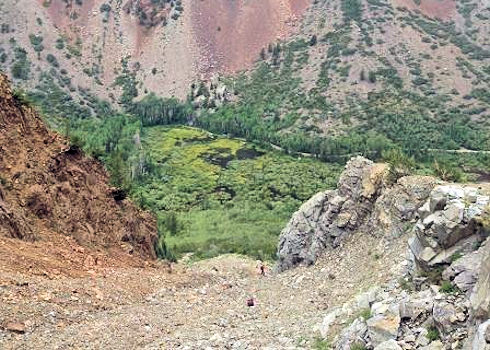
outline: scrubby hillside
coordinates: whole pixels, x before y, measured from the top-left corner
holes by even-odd
[[[84,269],[107,264],[135,264],[142,259],[155,259],[156,224],[152,216],[137,209],[114,188],[109,187],[107,173],[99,162],[85,157],[78,148],[69,146],[63,138],[47,129],[35,111],[25,103],[21,94],[13,93],[5,76],[0,74],[0,258],[2,269],[29,270],[40,272],[53,270],[77,273]]]
[[[468,172],[474,171],[476,179],[488,163],[489,137],[489,118],[490,47],[488,31],[489,9],[485,2],[475,1],[456,2],[450,1],[386,1],[337,0],[333,1],[316,1],[305,14],[300,33],[290,40],[265,46],[261,54],[261,60],[252,73],[226,82],[233,89],[235,102],[222,105],[219,92],[213,89],[195,99],[196,104],[204,106],[201,121],[204,128],[248,137],[275,144],[291,151],[308,152],[328,160],[345,161],[354,153],[361,153],[371,158],[378,158],[385,149],[399,148],[407,154],[415,155],[419,161],[457,164]],[[456,151],[467,153],[459,158]],[[479,152],[469,154],[466,150],[475,150]]]

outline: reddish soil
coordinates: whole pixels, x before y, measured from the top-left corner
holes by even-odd
[[[45,274],[54,273],[74,274],[104,266],[143,265],[145,260],[155,258],[154,245],[156,238],[156,225],[153,216],[139,210],[128,200],[115,201],[114,190],[108,186],[108,176],[101,164],[94,160],[85,157],[76,149],[67,147],[65,139],[48,130],[34,110],[22,104],[13,96],[6,77],[0,74],[0,265],[2,269],[26,271]]]
[[[191,10],[192,21],[202,59],[200,66],[201,71],[208,73],[216,71],[234,72],[248,68],[258,56],[260,50],[278,39],[283,39],[295,31],[298,25],[297,21],[309,5],[309,0],[255,0],[249,1],[239,0],[235,1],[223,0],[205,0],[194,2]]]
[[[81,70],[82,66],[96,64],[101,72],[99,79],[107,86],[113,83],[115,69],[119,69],[122,58],[128,56],[142,64],[141,76],[156,94],[179,96],[183,99],[187,95],[190,83],[198,79],[208,79],[216,73],[233,73],[250,68],[259,56],[261,49],[296,32],[299,28],[301,18],[312,0],[183,0],[184,11],[177,20],[167,18],[168,25],[163,26],[163,18],[169,16],[169,8],[152,5],[151,0],[124,0],[117,7],[114,3],[106,23],[99,9],[105,0],[84,0],[82,6],[77,5],[74,0],[37,0],[38,10],[44,13],[46,25],[40,31],[47,45],[53,43],[60,35],[64,35],[72,45],[80,37],[82,57],[69,61],[60,56],[60,66],[74,66],[73,83],[83,86],[94,83]],[[94,85],[92,92],[107,97],[107,90]],[[30,34],[35,26],[28,26],[24,32]],[[158,75],[150,73],[153,67],[157,69]],[[140,15],[141,11],[146,12],[146,18]],[[30,46],[27,36],[23,40]],[[101,54],[102,62],[98,61]]]
[[[47,11],[55,27],[66,31],[83,29],[83,26],[87,24],[89,16],[91,15],[97,0],[84,0],[82,6],[76,5],[73,0],[67,3],[63,0],[50,0],[47,9]],[[38,0],[42,7],[46,0]]]
[[[412,0],[394,0],[394,5],[400,7],[405,7],[411,10],[419,10],[423,14],[429,17],[433,18],[437,18],[443,20],[450,20],[457,13],[456,4],[455,0],[422,0],[419,6]]]

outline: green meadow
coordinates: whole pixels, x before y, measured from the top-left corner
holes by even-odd
[[[173,127],[156,126],[144,128],[142,143],[149,155],[154,168],[150,176],[139,182],[133,188],[133,196],[145,207],[152,209],[159,216],[161,238],[176,257],[192,252],[195,258],[207,258],[226,253],[239,253],[265,260],[274,259],[279,234],[295,210],[316,192],[334,187],[342,166],[311,159],[303,159],[264,149],[245,141],[217,136],[203,130],[187,127]]]

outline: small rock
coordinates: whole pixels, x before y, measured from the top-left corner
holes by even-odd
[[[405,335],[404,339],[406,342],[413,343],[417,340],[416,339],[415,335],[411,334],[410,334],[406,336]]]
[[[399,313],[399,305],[392,305],[387,309],[385,314],[378,314],[367,320],[368,332],[373,345],[376,346],[382,343],[391,339],[396,339],[401,319]]]
[[[380,344],[373,349],[375,350],[402,350],[402,349],[395,340],[391,339]]]
[[[427,337],[428,333],[427,329],[423,328],[422,328],[417,338],[415,343],[417,347],[425,346],[429,344],[430,341],[429,340]]]
[[[26,331],[26,327],[24,323],[22,322],[8,322],[4,324],[2,328],[10,332],[21,334],[25,333]]]
[[[440,340],[437,340],[430,343],[430,344],[419,349],[422,350],[442,350],[444,349],[444,345],[443,344]]]
[[[434,304],[433,312],[433,316],[436,326],[443,334],[447,334],[454,330],[455,326],[454,324],[458,322],[457,312],[454,305],[445,301],[441,301]]]
[[[323,321],[319,327],[320,332],[323,338],[327,337],[331,325],[336,319],[336,318],[342,314],[342,312],[340,309],[336,309],[327,314],[323,320]]]

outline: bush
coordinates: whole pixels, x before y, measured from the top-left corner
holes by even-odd
[[[21,104],[27,106],[31,106],[33,103],[31,99],[30,99],[25,91],[21,89],[15,89],[13,92],[13,96],[15,100],[19,102]]]
[[[160,235],[160,232],[158,235],[158,239],[155,246],[155,251],[157,255],[158,258],[166,260],[173,262],[176,262],[177,260],[165,243],[165,237]]]
[[[331,349],[329,341],[320,337],[316,337],[313,339],[312,348],[314,350],[327,350]]]
[[[30,68],[31,64],[27,57],[27,53],[23,48],[16,47],[14,50],[14,61],[15,61],[11,67],[12,76],[16,79],[24,80],[28,80],[30,73]]]
[[[376,73],[372,71],[369,71],[368,75],[368,79],[370,83],[375,83],[376,81]]]
[[[428,332],[426,336],[431,342],[439,339],[440,338],[440,334],[437,328],[433,326],[432,326],[428,328],[427,329]]]
[[[459,168],[452,164],[446,162],[442,162],[435,160],[432,166],[434,173],[440,178],[445,181],[460,182],[463,180],[463,173]]]
[[[356,342],[358,343],[354,343],[350,346],[350,350],[367,350],[367,348],[365,344],[360,342]]]
[[[457,253],[453,254],[450,258],[450,261],[453,262],[457,261],[458,260],[463,256],[462,253]]]
[[[54,55],[50,54],[49,53],[46,57],[47,62],[51,64],[54,67],[59,67],[59,65],[58,61]]]
[[[411,174],[416,165],[415,159],[406,155],[401,149],[395,148],[397,149],[392,149],[382,152],[382,159],[387,162],[390,166],[390,171],[393,176],[397,179],[400,177],[405,176]]]
[[[43,41],[43,37],[32,34],[30,34],[29,37],[31,44],[36,52],[40,52],[44,50]]]
[[[310,39],[310,43],[309,41],[310,46],[312,46],[316,45],[317,41],[317,37],[316,35],[312,35]]]
[[[448,294],[455,294],[459,292],[458,288],[454,286],[451,282],[447,281],[443,281],[440,288],[441,292]]]
[[[65,45],[64,40],[63,38],[59,38],[56,40],[55,47],[60,50],[64,49]]]
[[[360,313],[360,317],[362,317],[365,321],[372,317],[371,309],[370,308],[367,308],[363,309]]]

